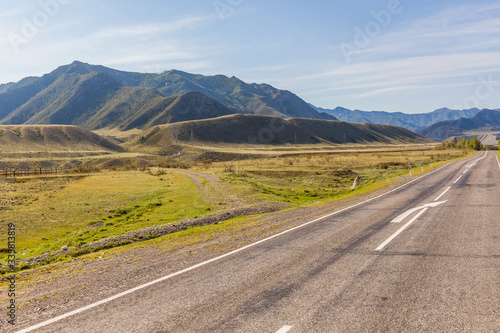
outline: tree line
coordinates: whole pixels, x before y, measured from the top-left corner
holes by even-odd
[[[438,148],[443,149],[455,148],[470,149],[478,151],[486,149],[485,148],[483,144],[482,144],[478,138],[474,136],[469,140],[466,139],[462,137],[458,139],[456,136],[453,140],[447,141],[442,142],[440,146],[438,146]],[[499,141],[499,148],[500,146],[500,139]]]

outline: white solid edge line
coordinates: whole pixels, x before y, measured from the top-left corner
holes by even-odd
[[[288,326],[284,326],[277,331],[276,333],[286,333],[290,331],[293,327],[294,326],[290,326],[286,325]]]
[[[460,161],[460,160],[449,163],[437,169],[412,180],[394,189],[364,201],[328,214],[313,220],[261,240],[251,244],[242,247],[233,251],[200,263],[182,270],[133,288],[120,293],[102,300],[53,318],[35,325],[16,332],[17,333],[26,333],[51,324],[61,320],[86,311],[134,292],[166,280],[219,260],[250,248],[296,230],[324,219],[341,213],[361,205],[375,200],[394,192],[415,182],[441,170],[442,169]]]
[[[492,153],[496,156],[499,168],[500,170],[500,159],[497,153]]]
[[[380,251],[402,232],[416,220],[424,213],[429,209],[427,207],[420,212],[412,219],[397,231],[392,235],[385,241],[374,250],[376,251]]]
[[[451,188],[451,186],[449,186],[441,195],[437,197],[434,201],[437,201],[447,193]]]

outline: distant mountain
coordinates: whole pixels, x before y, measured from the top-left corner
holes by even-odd
[[[307,117],[321,119],[336,119],[332,116],[317,111],[291,92],[280,90],[265,84],[248,84],[234,77],[230,78],[221,75],[207,76],[191,74],[174,70],[160,74],[148,74],[125,72],[101,66],[90,65],[76,61],[69,65],[63,66],[41,77],[29,77],[18,82],[0,85],[0,124],[70,124],[92,129],[107,127],[117,127],[124,130],[136,127],[144,129],[153,126],[172,122],[211,118],[236,113],[272,115],[283,117]]]
[[[17,126],[0,126],[0,152],[28,152],[32,153],[37,152],[59,152],[63,151],[74,152],[83,151],[87,152],[92,151],[123,151],[123,148],[89,130],[75,126],[49,125],[37,126]]]
[[[468,137],[471,132],[481,133],[483,135],[490,133],[500,132],[500,111],[484,109],[471,118],[462,118],[457,120],[440,122],[433,125],[419,132],[419,134],[428,138],[438,141],[442,141],[452,137]]]
[[[399,112],[371,111],[372,112],[356,110],[351,110],[340,107],[338,107],[332,110],[315,107],[319,112],[324,112],[330,114],[343,121],[358,123],[384,124],[402,127],[413,131],[418,132],[438,122],[449,120],[454,120],[462,118],[470,118],[480,111],[480,110],[476,108],[465,110],[451,110],[447,108],[439,109],[429,113],[411,114],[407,114]]]
[[[165,149],[172,144],[195,143],[224,144],[270,144],[274,145],[293,144],[307,144],[330,143],[338,144],[347,143],[383,143],[387,144],[404,143],[430,143],[431,141],[411,131],[398,127],[386,125],[364,124],[354,124],[338,121],[298,118],[290,118],[286,119],[269,116],[235,114],[216,118],[194,121],[181,122],[157,126],[146,131],[141,135],[125,144],[135,150],[145,150],[149,151]]]

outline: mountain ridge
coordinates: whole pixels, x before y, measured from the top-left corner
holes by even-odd
[[[493,133],[500,132],[500,111],[487,109],[483,109],[471,118],[461,118],[456,120],[440,122],[433,125],[419,132],[419,134],[428,138],[438,141],[442,141],[454,137],[469,137],[468,132],[476,132],[484,134],[487,133]]]
[[[135,150],[151,152],[157,150],[168,149],[170,145],[195,144],[202,144],[217,145],[221,144],[244,145],[264,144],[269,145],[286,145],[339,144],[347,143],[368,144],[419,144],[432,143],[432,141],[406,129],[388,125],[366,124],[354,124],[338,121],[304,118],[290,118],[284,119],[280,117],[257,115],[233,114],[231,115],[201,120],[172,123],[153,127],[147,130],[131,141],[127,142],[126,146]]]
[[[236,78],[222,75],[206,76],[173,70],[159,74],[126,72],[99,65],[92,65],[76,61],[68,65],[61,66],[51,72],[40,77],[31,77],[23,79],[18,82],[0,85],[0,124],[68,124],[81,126],[91,129],[98,129],[104,126],[113,126],[126,130],[138,119],[143,120],[134,124],[143,130],[158,123],[146,121],[145,116],[169,122],[209,118],[235,113],[272,115],[283,117],[305,117],[334,120],[334,116],[318,112],[297,96],[288,91],[278,89],[266,84],[248,84]],[[171,96],[184,96],[183,105],[191,105],[191,112],[185,112],[186,117],[182,118],[182,112],[178,110],[172,115],[166,115]],[[114,121],[110,118],[111,114],[123,118],[119,111],[127,114],[122,123]],[[204,103],[201,108],[186,100],[194,96],[194,101]],[[117,98],[128,100],[128,104],[118,103]],[[165,103],[165,109],[160,109],[161,103]],[[185,95],[192,92],[200,93]],[[138,99],[134,100],[134,94]],[[199,94],[207,96],[203,98]]]
[[[438,122],[448,120],[454,120],[462,118],[469,118],[477,114],[480,110],[476,108],[461,110],[453,110],[446,108],[438,109],[428,113],[408,114],[400,112],[374,111],[370,111],[352,110],[341,107],[338,107],[334,109],[325,109],[313,106],[319,111],[328,113],[343,121],[358,123],[368,123],[392,125],[402,127],[413,131],[418,132]]]

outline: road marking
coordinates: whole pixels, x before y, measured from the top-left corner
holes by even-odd
[[[437,201],[447,193],[451,188],[451,186],[449,186],[441,195],[437,197],[434,201]]]
[[[137,291],[172,278],[198,268],[245,250],[283,235],[317,222],[324,219],[341,213],[356,207],[375,200],[394,192],[439,171],[444,168],[461,161],[457,161],[451,162],[439,168],[412,180],[396,188],[364,201],[328,214],[313,220],[274,235],[219,256],[206,261],[168,275],[147,283],[125,291],[97,302],[90,304],[86,306],[72,311],[16,332],[17,333],[26,333],[51,324],[72,316],[86,311]]]
[[[500,169],[500,160],[498,156],[498,154],[494,153],[492,153],[496,156],[499,167]]]
[[[412,219],[397,231],[392,235],[378,247],[374,250],[376,251],[380,251],[395,238],[409,226],[416,220],[424,213],[430,208],[426,208],[424,209]]]
[[[290,331],[293,327],[291,326],[283,326],[281,329],[276,332],[277,333],[286,333]]]
[[[442,202],[437,202],[426,204],[425,205],[410,209],[392,220],[391,223],[399,223],[401,222],[407,217],[413,213],[417,211],[425,208],[436,207],[447,202],[448,201],[440,201]]]
[[[455,184],[461,179],[463,175],[460,175],[454,182],[453,184]]]

